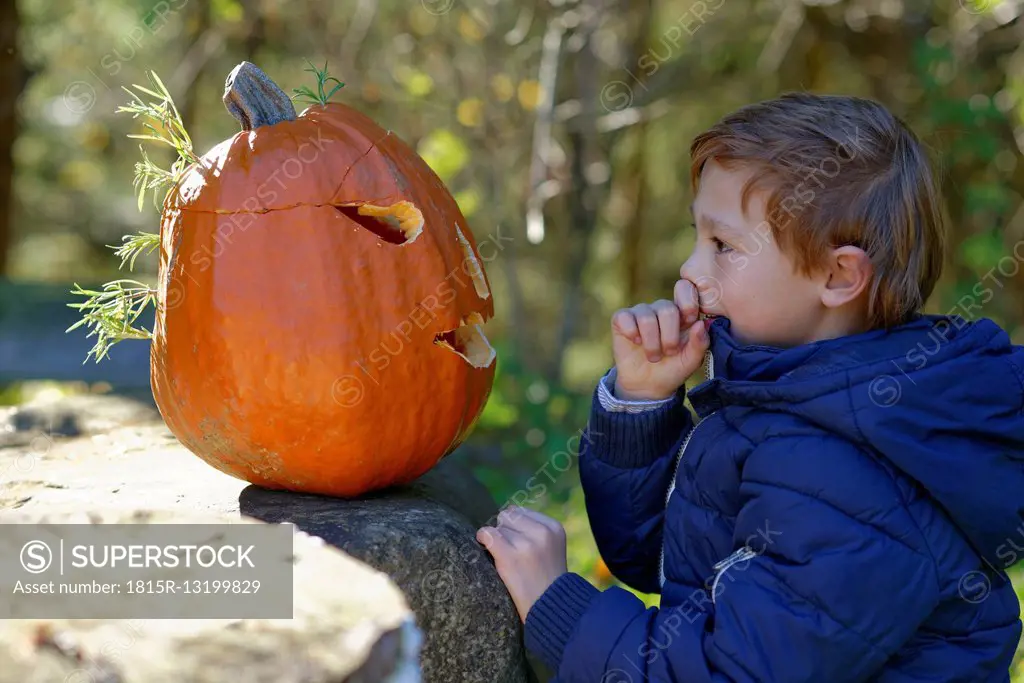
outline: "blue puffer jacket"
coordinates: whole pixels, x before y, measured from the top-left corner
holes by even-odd
[[[646,608],[633,594],[616,586],[601,592],[572,571],[559,577],[530,609],[525,626],[526,646],[550,665],[560,683],[719,682],[1004,682],[1020,636],[1019,605],[1004,569],[1024,557],[1024,352],[992,321],[921,315],[903,326],[783,349],[736,343],[724,318],[711,325],[710,379],[688,392],[699,422],[695,427],[680,393],[661,407],[637,414],[606,411],[596,399],[578,462],[588,513],[599,550],[614,576],[637,590],[661,594],[661,608]]]

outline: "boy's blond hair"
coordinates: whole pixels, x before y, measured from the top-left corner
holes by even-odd
[[[900,324],[923,306],[940,275],[945,251],[943,220],[938,193],[926,153],[917,137],[906,125],[877,102],[854,97],[788,93],[779,98],[748,105],[727,116],[692,141],[691,185],[696,194],[704,164],[712,159],[729,168],[751,164],[757,170],[744,187],[742,197],[745,212],[751,193],[761,188],[770,191],[766,209],[768,226],[780,249],[792,257],[799,272],[808,276],[817,270],[830,246],[855,245],[867,252],[875,271],[869,295],[869,321],[872,327],[889,327]]]

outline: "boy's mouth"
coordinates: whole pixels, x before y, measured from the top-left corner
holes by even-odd
[[[719,317],[718,315],[702,312],[698,312],[698,319],[702,320],[704,324],[705,330],[709,330],[713,322],[713,321]]]

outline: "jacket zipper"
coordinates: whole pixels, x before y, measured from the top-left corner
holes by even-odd
[[[664,529],[667,524],[667,513],[668,503],[674,490],[679,467],[687,447],[698,426],[708,417],[714,414],[714,411],[703,418],[699,417],[685,438],[677,454],[670,484],[665,500],[665,517],[663,521],[663,537],[659,561],[659,585],[663,588],[665,581],[664,567],[665,545]],[[705,356],[704,363],[705,376],[710,380],[714,378],[713,356],[709,348]]]
[[[717,586],[721,578],[732,566],[750,560],[759,554],[748,546],[744,546],[714,565],[713,570],[715,573],[710,592],[713,605],[716,601],[717,595]]]

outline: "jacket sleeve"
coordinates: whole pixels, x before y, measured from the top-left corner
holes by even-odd
[[[639,412],[606,409],[599,398],[600,386],[594,397],[590,418],[581,443],[579,462],[581,482],[588,516],[597,547],[610,572],[628,586],[645,593],[660,593],[659,569],[665,502],[675,464],[675,454],[693,423],[680,392],[656,406],[647,405]]]
[[[776,683],[816,682],[851,683],[869,680],[910,637],[940,601],[937,569],[917,526],[905,508],[896,483],[867,455],[835,439],[776,437],[757,446],[743,467],[741,489],[744,503],[737,518],[734,547],[747,553],[734,555],[742,560],[718,572],[709,586],[713,596],[693,596],[681,604],[662,609],[646,608],[635,596],[617,587],[601,592],[574,573],[563,573],[532,606],[525,624],[527,646],[557,671],[559,683],[638,683],[646,681],[687,683],[772,681]]]

